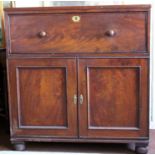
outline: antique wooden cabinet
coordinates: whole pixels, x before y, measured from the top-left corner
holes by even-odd
[[[5,9],[5,20],[7,51],[7,68],[8,78],[9,100],[10,119],[11,141],[17,150],[25,150],[25,142],[30,141],[69,142],[113,142],[120,143],[135,144],[135,150],[139,153],[146,153],[149,139],[149,51],[149,41],[150,5],[127,5],[121,6],[100,6],[66,7],[36,8],[17,8]]]

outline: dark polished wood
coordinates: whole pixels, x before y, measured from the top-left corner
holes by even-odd
[[[148,109],[148,105],[146,103],[148,99],[148,94],[145,90],[148,86],[148,63],[147,59],[85,59],[79,59],[79,93],[84,95],[84,100],[79,109],[80,125],[80,137],[83,138],[89,137],[90,138],[112,138],[141,137],[148,137],[148,123],[146,117],[149,113],[145,110]],[[141,109],[141,111],[138,110]]]
[[[77,94],[76,75],[76,63],[75,59],[65,59],[67,60],[61,59],[27,59],[23,60],[17,59],[13,59],[8,61],[9,75],[9,81],[10,85],[9,89],[10,93],[10,108],[15,110],[11,114],[11,118],[18,118],[15,120],[11,120],[13,127],[12,132],[12,136],[36,135],[37,136],[41,135],[57,137],[77,137],[77,106],[74,102],[73,95]]]
[[[59,10],[51,10],[47,15],[46,10],[42,9],[36,14],[35,10],[23,11],[23,12],[19,9],[18,15],[14,14],[14,8],[11,16],[7,16],[10,10],[6,11],[7,21],[10,30],[8,31],[7,35],[10,39],[8,43],[8,48],[9,53],[93,53],[116,52],[148,52],[147,38],[146,34],[148,34],[147,24],[146,17],[149,13],[135,10],[129,13],[120,7],[119,13],[118,10],[104,13],[105,9],[100,8],[93,11],[89,10],[76,13],[77,9],[80,11],[81,7],[77,7],[76,10],[71,12],[69,10],[70,6],[66,11],[68,11],[67,14],[59,13]],[[79,21],[74,21],[74,16],[79,17]]]
[[[65,7],[37,8],[17,8],[5,9],[5,18],[7,46],[7,62],[8,78],[9,100],[11,137],[11,141],[15,144],[17,150],[24,148],[22,144],[27,141],[70,142],[94,142],[135,143],[135,152],[147,152],[144,144],[148,144],[149,136],[149,80],[150,26],[150,5],[126,5],[122,6]]]
[[[100,13],[77,13],[81,20],[78,22],[71,21],[74,14],[50,14],[46,15],[42,14],[37,15],[24,15],[23,19],[23,15],[11,16],[9,20],[10,26],[10,39],[11,53],[80,53],[91,53],[116,52],[137,52],[147,51],[145,41],[146,28],[145,21],[146,13],[133,13],[135,12],[129,14],[125,12],[126,13],[106,13],[108,14]],[[26,30],[28,27],[32,27],[30,29]],[[62,26],[66,24],[68,26]],[[109,35],[105,35],[108,33],[109,31]],[[53,25],[57,25],[56,27]]]

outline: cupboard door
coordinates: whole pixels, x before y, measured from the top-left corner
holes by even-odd
[[[14,135],[19,136],[29,136],[31,135],[39,137],[41,136],[58,137],[77,137],[77,108],[76,101],[74,101],[74,95],[77,94],[76,75],[76,59],[60,59],[53,58],[43,59],[39,58],[35,59],[27,59],[21,58],[19,59],[9,59],[8,62],[9,84],[10,108],[11,130],[12,138]]]
[[[81,138],[136,138],[141,137],[145,138],[148,137],[148,103],[149,105],[148,96],[148,59],[118,59],[79,59],[79,73],[78,77],[79,81],[79,116],[80,128],[79,132]]]

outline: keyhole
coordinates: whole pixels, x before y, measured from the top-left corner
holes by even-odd
[[[73,22],[79,22],[80,20],[80,16],[73,16],[72,19]]]

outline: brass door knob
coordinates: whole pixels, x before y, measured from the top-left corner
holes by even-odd
[[[44,31],[40,31],[42,32],[39,32],[39,36],[42,38],[46,36],[48,34]]]
[[[116,35],[116,32],[113,30],[108,30],[106,33],[107,36],[112,37]]]

